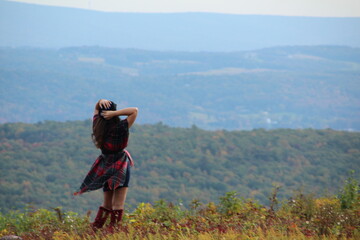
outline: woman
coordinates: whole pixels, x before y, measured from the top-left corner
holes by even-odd
[[[97,158],[83,182],[78,192],[74,193],[74,195],[103,188],[103,194],[104,198],[103,203],[99,208],[95,220],[91,225],[94,231],[103,227],[103,226],[110,215],[110,230],[118,226],[122,218],[130,177],[130,166],[133,166],[133,161],[130,155],[125,149],[128,143],[129,129],[136,120],[138,109],[134,107],[116,110],[116,104],[108,100],[102,99],[96,102],[93,119],[93,132],[92,136],[95,146],[101,150],[102,154]],[[127,118],[120,120],[119,116],[127,116]]]

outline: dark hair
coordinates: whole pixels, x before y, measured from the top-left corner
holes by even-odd
[[[118,116],[112,118],[108,120],[105,120],[105,119],[101,114],[102,111],[115,111],[116,109],[116,104],[113,102],[111,102],[111,106],[108,108],[100,108],[99,111],[99,116],[93,126],[92,140],[97,148],[102,148],[109,131],[110,128],[116,125],[120,122],[120,118]]]
[[[115,102],[110,101],[110,107],[106,108],[104,108],[100,107],[99,112],[99,116],[104,119],[102,115],[101,116],[102,111],[116,111],[117,104],[113,103]]]

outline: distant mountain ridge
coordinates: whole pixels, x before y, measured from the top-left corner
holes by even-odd
[[[0,46],[18,47],[23,46],[51,48],[91,45],[121,48],[136,48],[154,50],[198,51],[232,51],[247,50],[286,45],[346,45],[360,48],[360,18],[291,17],[280,16],[240,15],[205,13],[177,13],[161,14],[139,13],[110,13],[60,7],[54,7],[4,1],[0,1]]]

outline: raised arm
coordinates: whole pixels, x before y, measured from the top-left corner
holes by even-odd
[[[115,111],[102,111],[102,115],[105,119],[109,119],[116,116],[127,116],[127,119],[129,128],[132,126],[136,119],[138,112],[138,108],[134,107],[128,107],[130,108],[126,108]]]

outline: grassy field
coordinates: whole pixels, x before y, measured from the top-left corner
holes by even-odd
[[[91,211],[85,217],[73,212],[62,212],[61,208],[47,209],[34,209],[28,208],[23,211],[12,211],[0,215],[0,237],[8,235],[15,235],[20,236],[24,239],[53,239],[57,240],[74,239],[162,239],[166,240],[175,239],[183,240],[188,239],[211,240],[238,239],[360,239],[360,202],[359,185],[357,181],[350,177],[337,196],[314,198],[313,195],[296,194],[286,201],[279,203],[277,199],[277,187],[270,197],[270,206],[264,206],[251,199],[241,199],[236,192],[229,192],[220,198],[217,204],[212,202],[204,204],[195,199],[191,203],[189,209],[185,208],[181,202],[175,204],[160,200],[153,204],[147,203],[141,203],[132,211],[125,214],[121,227],[113,233],[109,232],[105,226],[102,230],[95,233],[91,231],[89,226]]]

